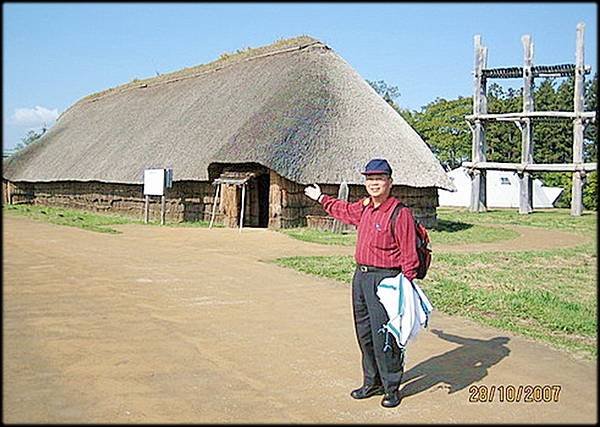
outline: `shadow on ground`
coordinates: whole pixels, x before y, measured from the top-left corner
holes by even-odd
[[[473,224],[465,223],[461,222],[438,219],[437,223],[432,229],[436,231],[445,232],[456,232],[468,229],[473,227]]]
[[[501,336],[486,340],[465,338],[434,329],[431,331],[442,339],[461,345],[459,347],[438,356],[433,357],[418,364],[403,374],[401,393],[402,398],[414,395],[434,387],[448,389],[449,394],[459,391],[487,376],[489,368],[493,366],[509,355],[510,349],[504,345],[510,341],[508,337]]]

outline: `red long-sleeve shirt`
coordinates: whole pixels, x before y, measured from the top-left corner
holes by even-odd
[[[411,281],[415,278],[419,262],[416,250],[416,233],[414,221],[411,210],[406,207],[401,208],[397,216],[393,237],[390,227],[391,215],[396,205],[400,203],[395,197],[390,197],[379,206],[375,208],[371,199],[362,199],[353,203],[346,202],[324,194],[320,202],[327,213],[333,217],[345,223],[357,226],[357,240],[355,252],[355,260],[359,264],[383,268],[401,268],[404,275]]]

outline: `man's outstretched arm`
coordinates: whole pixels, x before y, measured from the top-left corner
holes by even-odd
[[[310,198],[320,203],[329,215],[347,224],[358,225],[364,208],[364,199],[353,203],[347,202],[322,193],[318,184],[314,184],[314,186],[305,187],[305,194]]]

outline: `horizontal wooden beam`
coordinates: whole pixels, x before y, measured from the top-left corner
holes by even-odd
[[[539,164],[527,163],[525,164],[517,163],[483,162],[463,162],[461,166],[471,169],[499,170],[535,172],[567,172],[584,171],[588,172],[597,170],[597,163],[579,163],[575,164],[571,163],[561,164]]]
[[[464,117],[468,120],[519,120],[529,118],[537,118],[535,117],[544,118],[583,118],[595,120],[596,116],[596,112],[583,112],[579,114],[574,112],[536,111],[531,112],[509,113],[483,114],[476,115],[472,114]]]
[[[531,77],[566,77],[576,75],[576,64],[560,64],[558,65],[543,65],[531,67]],[[513,78],[523,78],[523,67],[505,67],[503,68],[490,68],[481,70],[483,78],[498,78],[502,79]],[[588,65],[584,67],[584,73],[588,75],[591,71],[591,66]]]

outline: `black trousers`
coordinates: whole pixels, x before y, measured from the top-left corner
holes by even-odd
[[[363,385],[383,385],[386,392],[392,392],[398,390],[401,382],[404,366],[404,353],[398,346],[394,338],[390,336],[387,343],[392,347],[384,352],[385,338],[385,333],[379,330],[389,319],[384,307],[379,300],[376,294],[377,286],[383,278],[396,276],[399,272],[393,270],[371,269],[365,272],[358,265],[354,274],[352,285],[352,298],[355,328],[358,342],[362,355]]]

